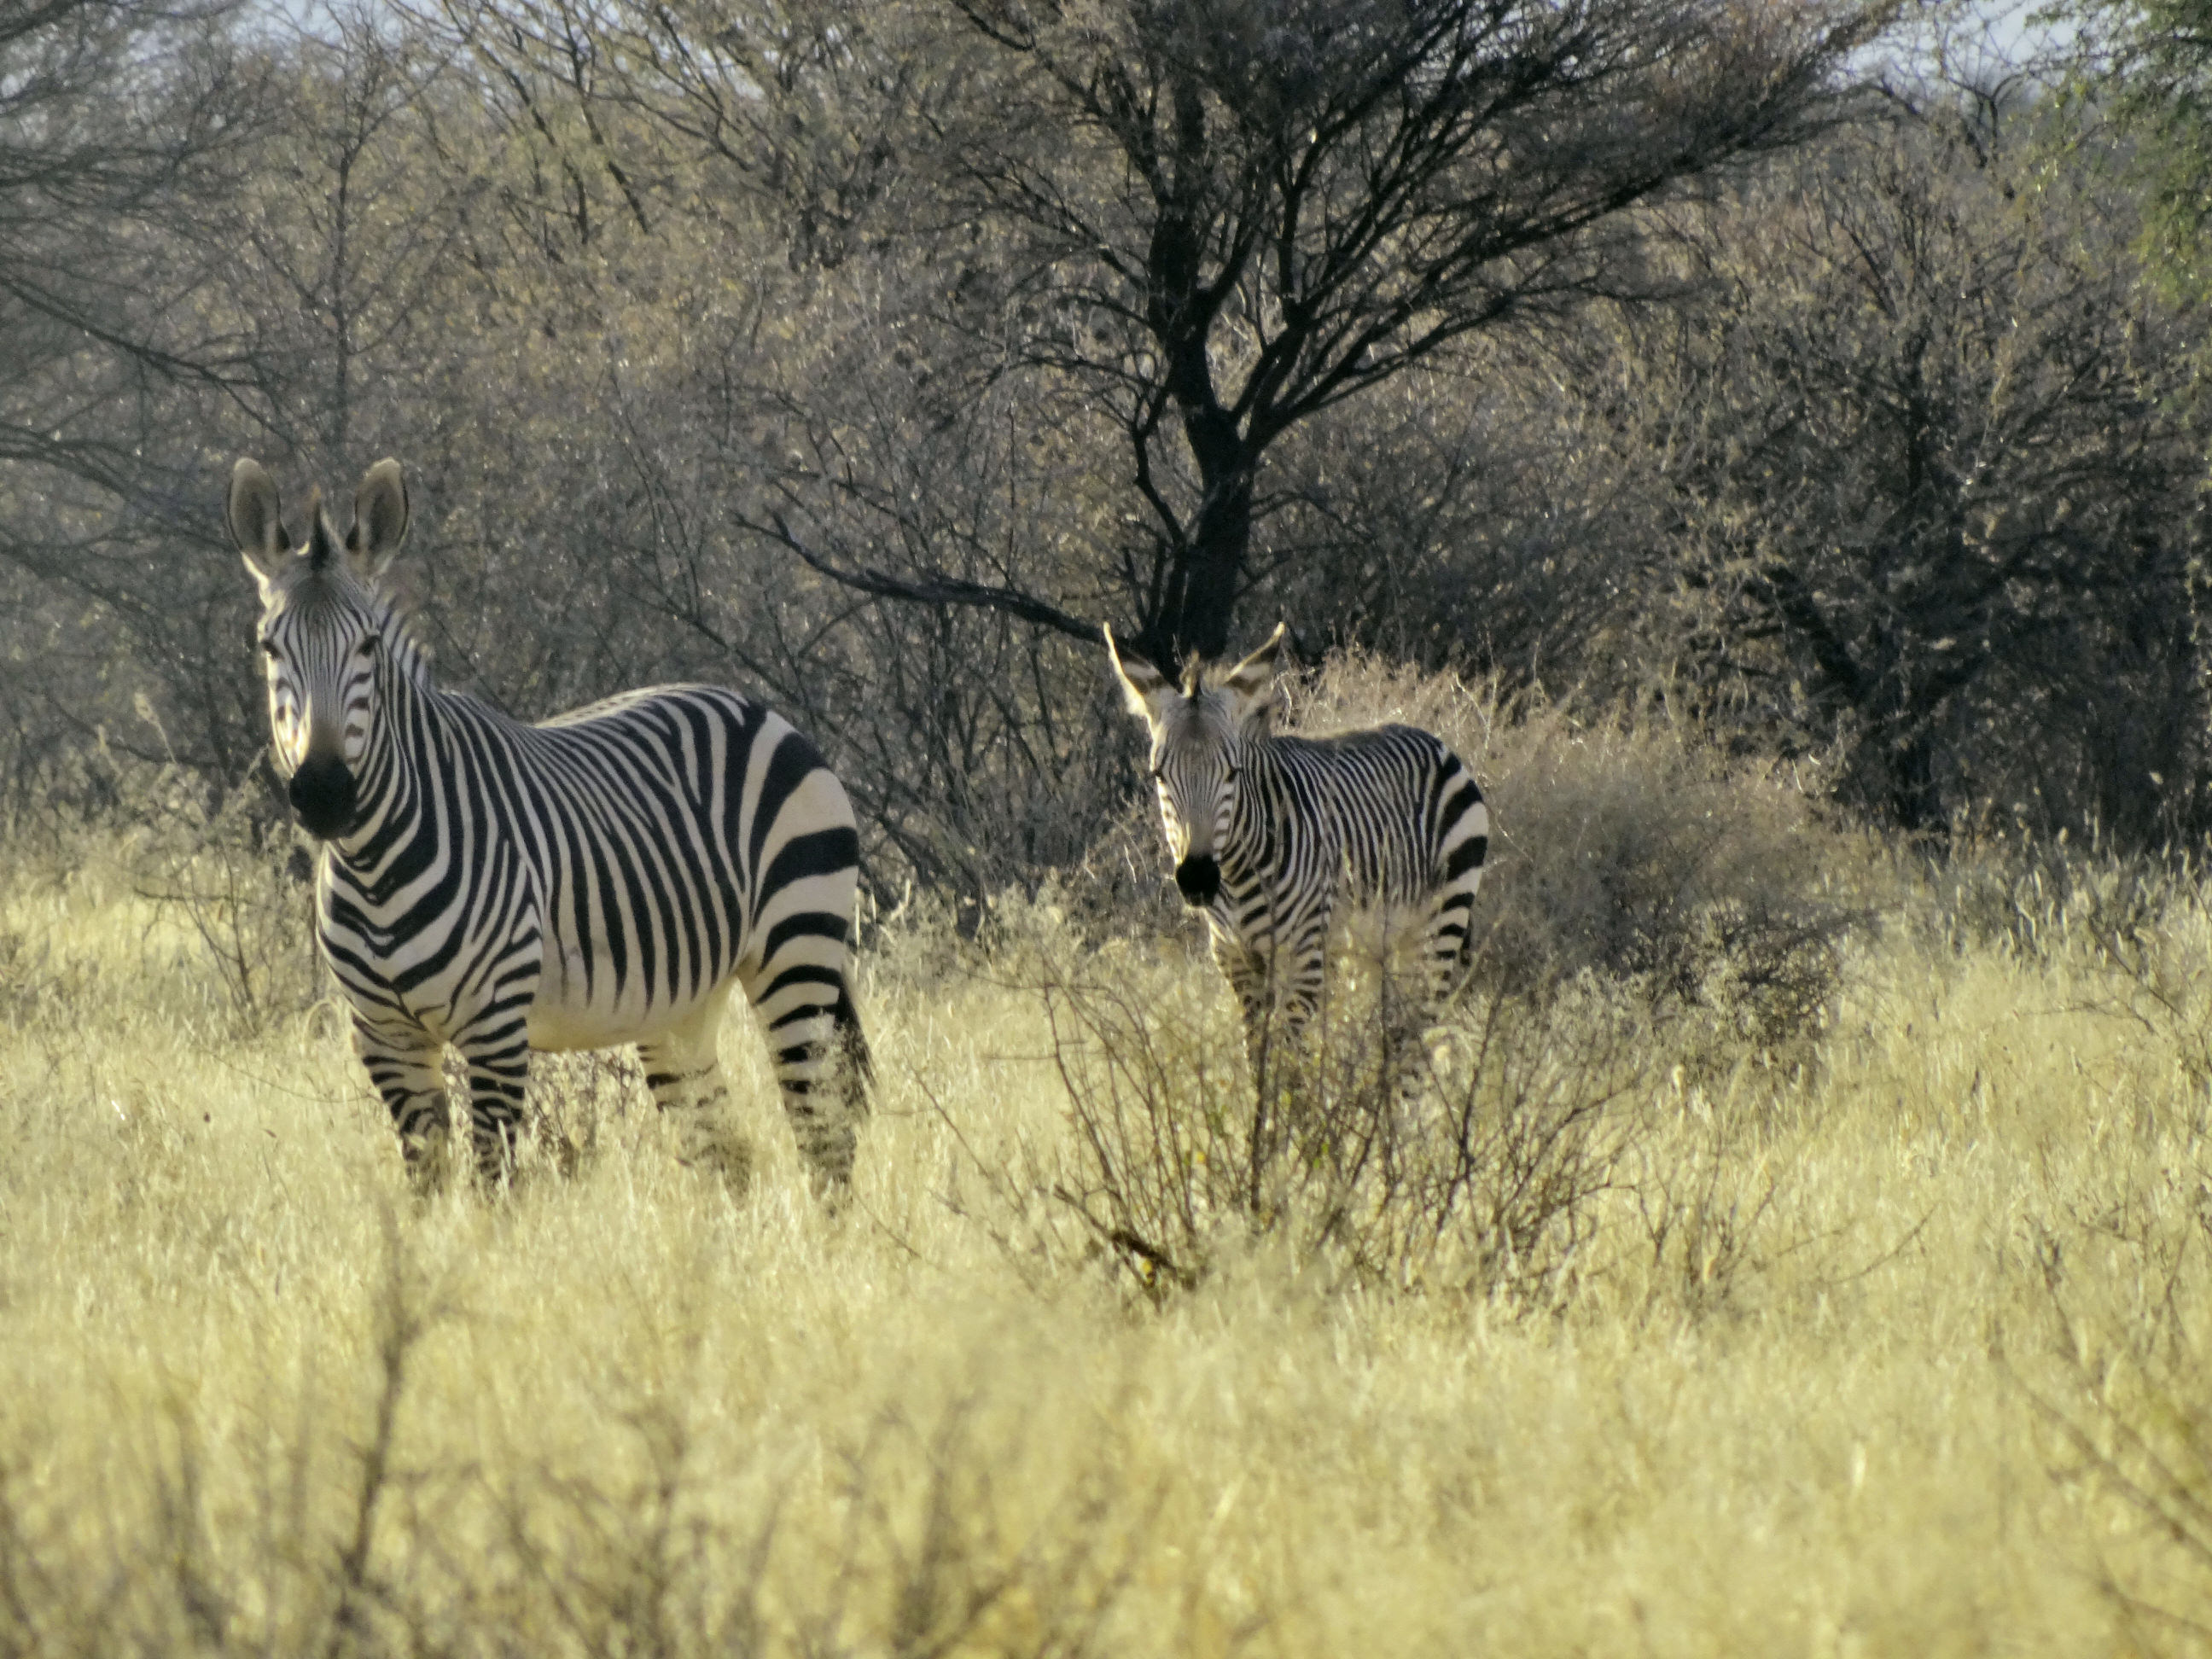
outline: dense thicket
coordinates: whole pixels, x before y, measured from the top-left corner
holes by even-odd
[[[2207,832],[2195,314],[2140,266],[2146,205],[2093,100],[1987,95],[1873,67],[1881,7],[1243,0],[874,6],[482,0],[352,9],[46,0],[0,14],[0,808],[106,811],[127,757],[174,761],[207,796],[256,787],[264,736],[246,584],[220,532],[221,483],[236,453],[336,489],[386,453],[405,462],[416,513],[408,580],[443,677],[529,717],[651,678],[724,679],[766,694],[824,741],[864,806],[874,880],[972,898],[1081,856],[1135,782],[1090,628],[1111,620],[1168,657],[1237,641],[1283,615],[1310,654],[1339,643],[1604,702],[1665,696],[1747,753],[1805,761],[1846,805],[1922,834],[1987,817],[2155,845]]]

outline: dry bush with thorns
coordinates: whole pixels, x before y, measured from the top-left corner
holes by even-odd
[[[1656,1079],[1659,1053],[1632,1001],[1592,978],[1534,1000],[1492,987],[1470,991],[1431,1025],[1423,996],[1382,963],[1334,971],[1313,1031],[1270,1039],[1254,1077],[1233,1006],[1194,964],[1131,942],[1093,951],[1061,922],[1056,907],[998,906],[988,945],[994,981],[1039,999],[1066,1100],[1074,1154],[1045,1184],[1151,1292],[1195,1286],[1222,1256],[1271,1241],[1365,1282],[1548,1304],[1564,1294],[1594,1223],[1594,1209],[1637,1137],[1643,1097]]]

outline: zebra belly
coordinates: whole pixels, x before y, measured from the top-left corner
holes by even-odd
[[[605,1012],[547,1009],[542,1005],[534,1006],[527,1022],[529,1047],[535,1051],[553,1053],[607,1048],[655,1037],[683,1022],[684,1014],[697,1010],[659,1011],[659,1018],[643,1022],[624,1020]]]
[[[588,992],[580,971],[566,972],[549,959],[526,1021],[531,1048],[547,1053],[609,1048],[659,1036],[692,1020],[709,1006],[720,1003],[730,981],[702,987],[697,995],[672,995],[665,984],[658,999],[647,996],[642,987],[633,981],[617,997],[604,978]]]

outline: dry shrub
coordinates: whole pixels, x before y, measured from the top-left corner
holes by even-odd
[[[133,1005],[154,999],[179,1012],[214,1006],[238,1037],[264,1033],[308,1010],[328,989],[314,942],[311,862],[286,822],[269,816],[266,799],[247,787],[213,799],[198,778],[180,767],[147,764],[102,754],[99,759],[113,805],[105,823],[61,826],[48,822],[10,836],[1,849],[13,878],[13,896],[75,908],[79,887],[95,895],[118,884],[150,907],[138,920],[131,975]],[[15,1023],[97,996],[91,981],[116,970],[47,933],[12,933],[0,927],[0,1008]]]
[[[1059,1164],[1006,1182],[1046,1188],[1149,1294],[1194,1286],[1231,1255],[1264,1244],[1358,1283],[1452,1291],[1529,1306],[1553,1306],[1566,1292],[1639,1129],[1642,1103],[1662,1063],[1638,1003],[1590,974],[1534,1001],[1492,983],[1445,1010],[1441,1026],[1424,1030],[1416,1002],[1384,973],[1339,973],[1324,1017],[1303,1042],[1271,1044],[1255,1083],[1236,1006],[1205,965],[1127,940],[1093,949],[1054,905],[998,904],[985,937],[994,975],[1042,999],[1073,1144]]]
[[[50,1013],[66,1012],[88,988],[88,976],[81,967],[57,965],[51,939],[0,926],[0,1022],[15,1030],[28,1027]]]
[[[2072,845],[2064,831],[2054,838],[1999,832],[1957,838],[1947,856],[1927,863],[1924,874],[1929,915],[1940,939],[1958,955],[1991,946],[2025,960],[2049,961],[2083,941],[2136,939],[2158,929],[2171,902],[2194,890],[2201,878],[2191,859],[2109,855],[2098,847]]]
[[[288,823],[269,818],[264,800],[249,786],[210,801],[201,781],[175,766],[128,773],[118,780],[129,824],[112,846],[134,891],[189,932],[198,963],[217,980],[241,1034],[266,1029],[302,1012],[325,993],[325,981],[315,949],[313,895],[307,861]]]
[[[1587,714],[1534,697],[1507,707],[1490,690],[1355,657],[1335,659],[1293,689],[1292,726],[1317,732],[1397,720],[1436,732],[1477,772],[1493,815],[1490,867],[1476,909],[1482,977],[1517,995],[1540,995],[1590,973],[1632,984],[1656,1020],[1690,1013],[1733,1058],[1748,1048],[1803,1056],[1837,988],[1845,939],[1869,920],[1882,877],[1869,842],[1824,820],[1800,774],[1733,762],[1662,713]]]
[[[651,1105],[642,1069],[633,1047],[532,1055],[526,1100],[526,1133],[520,1150],[519,1176],[542,1162],[563,1178],[573,1177],[595,1162],[604,1150],[608,1132],[635,1107],[644,1109]],[[465,1133],[466,1070],[449,1050],[447,1060],[448,1099],[457,1104],[456,1133]]]
[[[2063,844],[1994,839],[1977,844],[1929,871],[1927,924],[1948,950],[1959,955],[1990,948],[2068,976],[2076,1007],[2120,1020],[2150,1041],[2143,1052],[2167,1056],[2187,1084],[2186,1098],[2175,1099],[2200,1133],[2212,1112],[2212,913],[2203,897],[2201,873],[2191,859],[2113,858],[2071,850]]]
[[[1755,1113],[1730,1109],[1737,1102],[1711,1099],[1702,1089],[1676,1087],[1659,1108],[1654,1133],[1638,1141],[1620,1179],[1639,1238],[1644,1312],[1670,1312],[1696,1319],[1734,1310],[1745,1291],[1804,1239],[1780,1243],[1775,1221],[1784,1187],[1780,1173],[1759,1154]]]
[[[1052,887],[1054,901],[1061,905],[1069,921],[1093,939],[1164,937],[1186,929],[1194,938],[1204,930],[1176,890],[1159,810],[1154,792],[1148,787],[1127,800],[1090,846],[1083,860]]]
[[[2048,1435],[2042,1450],[2055,1480],[2079,1492],[2097,1548],[2100,1591],[2121,1611],[2135,1650],[2172,1655],[2212,1652],[2212,1633],[2203,1612],[2212,1592],[2212,1394],[2204,1382],[2212,1352],[2201,1315],[2212,1285],[2212,1171],[2199,1146],[2176,1159],[2167,1149],[2134,1167],[2110,1171],[2105,1189],[2028,1215],[2023,1249],[2040,1280],[2043,1306],[2006,1345],[2005,1361]]]
[[[587,1456],[442,1461],[425,1455],[423,1419],[441,1395],[439,1344],[496,1315],[461,1300],[450,1263],[429,1254],[409,1218],[386,1213],[383,1259],[366,1283],[358,1367],[270,1377],[270,1400],[244,1434],[211,1435],[227,1405],[179,1378],[151,1418],[118,1424],[112,1485],[65,1488],[40,1476],[36,1437],[15,1431],[0,1444],[0,1655],[305,1655],[332,1659],[459,1654],[664,1659],[737,1654],[1043,1655],[1127,1650],[1099,1638],[1148,1555],[1158,1494],[1129,1479],[1111,1429],[1070,1453],[1051,1448],[1062,1419],[1035,1415],[1036,1396],[975,1379],[949,1395],[920,1390],[818,1444],[787,1423],[733,1449],[723,1420],[726,1395],[695,1340],[672,1372],[610,1376]],[[671,1318],[699,1328],[678,1286]]]

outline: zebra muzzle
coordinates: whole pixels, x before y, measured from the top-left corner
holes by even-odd
[[[357,783],[351,771],[338,756],[310,757],[293,775],[288,787],[288,797],[303,827],[317,839],[329,839],[348,829],[354,821],[358,800]]]
[[[1187,904],[1195,908],[1211,903],[1220,890],[1220,873],[1217,860],[1208,854],[1188,857],[1176,866],[1175,878],[1177,887]]]

